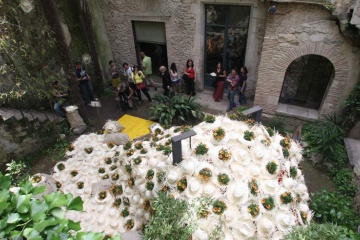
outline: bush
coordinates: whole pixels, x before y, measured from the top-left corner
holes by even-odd
[[[322,192],[312,193],[312,201],[310,207],[315,213],[315,214],[313,219],[318,223],[323,223],[330,222],[338,224],[336,225],[344,226],[352,230],[356,231],[359,221],[357,217],[357,214],[352,205],[351,199],[343,196],[336,192],[328,192],[325,188]]]
[[[20,182],[19,187],[11,188],[11,179],[7,176],[3,176],[0,171],[0,230],[0,239],[70,239],[77,240],[88,239],[99,240],[103,239],[103,233],[80,232],[76,233],[76,237],[71,235],[69,231],[80,231],[80,223],[65,218],[65,210],[83,211],[83,200],[79,197],[73,197],[72,194],[63,194],[60,192],[54,192],[47,195],[43,195],[43,200],[36,199],[35,196],[45,191],[45,186],[41,186],[33,187],[31,182],[28,180]],[[121,240],[120,236],[115,236],[112,240]]]
[[[324,155],[324,161],[328,161],[335,160],[334,158],[338,153],[339,148],[338,145],[343,145],[343,139],[345,136],[345,131],[343,128],[341,120],[337,119],[336,116],[327,116],[322,120],[310,125],[305,126],[303,132],[304,136],[304,140],[309,144],[309,148],[314,154],[318,153]]]
[[[331,223],[327,223],[321,224],[312,223],[308,226],[302,227],[297,227],[292,230],[292,232],[287,235],[282,239],[287,240],[308,240],[312,239],[321,240],[326,240],[359,239],[359,235],[356,233],[348,229]]]
[[[144,239],[160,239],[169,240],[173,239],[182,240],[188,240],[190,236],[195,229],[191,216],[190,207],[186,200],[181,200],[171,197],[165,193],[160,192],[157,198],[154,199],[153,204],[154,215],[152,217],[149,224],[146,225],[144,235]]]
[[[333,177],[333,181],[334,185],[338,188],[339,192],[345,196],[350,197],[352,197],[351,198],[355,196],[357,189],[356,185],[352,182],[352,172],[347,169],[343,169],[341,170],[336,172],[335,176]]]
[[[168,97],[163,95],[156,94],[153,99],[157,102],[154,106],[149,108],[151,115],[152,115],[150,119],[160,121],[158,122],[166,127],[168,127],[174,124],[178,124],[183,123],[194,118],[197,119],[202,119],[203,115],[200,109],[200,105],[195,102],[195,98],[178,95]]]
[[[346,131],[350,131],[351,129],[360,118],[360,81],[359,81],[350,94],[345,102],[345,106],[343,110],[343,115],[345,119],[344,124],[345,129]]]
[[[285,125],[286,121],[284,117],[280,117],[276,116],[276,117],[271,118],[267,124],[265,125],[267,126],[278,131],[279,132],[285,132]]]

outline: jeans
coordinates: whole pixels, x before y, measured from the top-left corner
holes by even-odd
[[[62,111],[62,109],[63,105],[61,105],[57,102],[55,102],[54,107],[55,112],[58,116],[62,117],[66,117],[65,113]],[[66,103],[65,106],[67,105]]]
[[[230,110],[234,107],[236,106],[234,99],[236,94],[237,90],[232,90],[228,89],[227,93],[227,97],[229,101],[228,111],[229,110]]]
[[[240,87],[238,91],[239,99],[239,103],[241,106],[244,102],[245,105],[247,103],[245,95],[244,96],[245,91],[242,92]]]
[[[80,83],[80,85],[79,85],[82,98],[85,104],[86,105],[90,103],[92,101],[94,101],[93,89],[91,84],[89,80],[84,83]]]

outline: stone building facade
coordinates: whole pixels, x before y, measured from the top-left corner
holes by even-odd
[[[306,120],[316,120],[323,114],[334,112],[340,113],[343,102],[359,78],[360,74],[359,50],[348,43],[341,33],[335,17],[324,6],[306,1],[277,1],[275,14],[268,13],[270,2],[261,0],[166,0],[103,0],[100,6],[113,57],[118,63],[127,62],[131,64],[139,64],[139,51],[149,50],[153,61],[156,61],[156,51],[163,56],[159,63],[169,66],[173,62],[177,64],[178,70],[183,71],[187,59],[193,59],[197,75],[197,89],[201,91],[205,88],[211,87],[209,73],[213,72],[214,63],[218,58],[229,72],[234,67],[247,66],[249,70],[246,95],[254,98],[254,103],[263,107],[264,112],[273,115],[286,115]],[[304,93],[312,91],[303,87],[307,75],[311,77],[310,81],[317,81],[318,73],[320,79],[317,85],[321,90],[304,97]],[[284,89],[285,84],[297,82],[289,92],[298,92],[290,103],[281,98],[288,94]],[[293,71],[305,65],[306,71]],[[237,43],[239,47],[236,55],[232,54]],[[289,77],[298,79],[288,82]],[[315,104],[308,104],[315,102],[310,98],[316,98]],[[321,72],[330,72],[326,76]],[[236,56],[237,60],[232,59],[232,55]],[[319,69],[315,70],[318,63]]]

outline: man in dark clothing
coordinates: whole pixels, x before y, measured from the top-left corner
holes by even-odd
[[[162,77],[162,81],[163,85],[164,93],[165,96],[169,96],[172,82],[171,81],[171,77],[169,72],[166,68],[165,66],[161,66],[159,69],[160,73],[161,71]]]
[[[80,91],[82,96],[83,102],[84,100],[85,105],[87,105],[91,103],[91,101],[94,101],[94,97],[93,90],[91,83],[90,77],[89,76],[86,72],[84,67],[82,66],[80,62],[76,62],[76,66],[75,71],[76,77],[79,82]]]

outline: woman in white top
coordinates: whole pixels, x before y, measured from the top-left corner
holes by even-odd
[[[181,83],[181,79],[177,70],[176,65],[175,63],[171,63],[170,72],[171,80],[172,82],[172,86],[174,93],[179,92],[177,93],[182,93]]]

